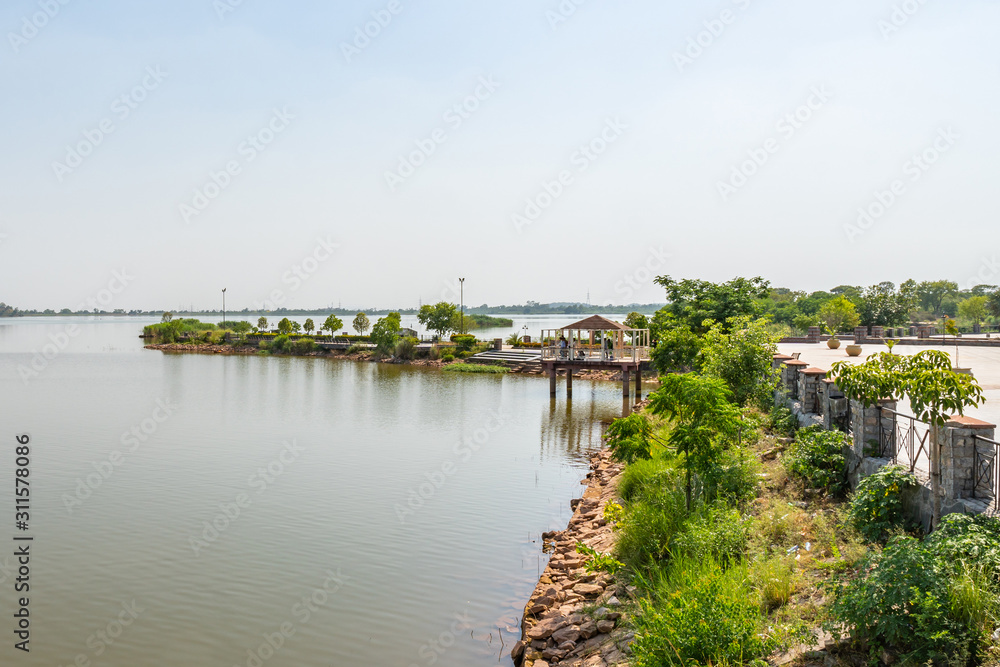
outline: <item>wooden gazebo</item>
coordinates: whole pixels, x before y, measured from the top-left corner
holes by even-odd
[[[556,376],[559,369],[565,369],[567,380],[567,395],[572,396],[572,376],[575,369],[596,369],[621,370],[623,379],[623,396],[627,399],[629,395],[629,375],[634,372],[637,389],[637,401],[641,394],[641,367],[643,362],[649,360],[650,334],[649,329],[632,329],[622,324],[599,315],[593,315],[575,323],[556,329],[541,330],[541,363],[550,376],[550,394],[554,396],[556,392]]]

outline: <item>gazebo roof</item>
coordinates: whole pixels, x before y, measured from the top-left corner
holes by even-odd
[[[613,330],[630,331],[629,327],[599,315],[593,315],[575,323],[558,328],[557,330],[592,330],[596,331],[607,330]]]

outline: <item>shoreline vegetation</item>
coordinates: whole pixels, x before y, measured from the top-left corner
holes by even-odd
[[[921,665],[956,667],[998,663],[1000,656],[1000,518],[948,514],[930,535],[908,518],[903,506],[915,482],[908,470],[891,465],[862,479],[852,491],[844,451],[853,443],[845,433],[800,427],[795,415],[774,403],[780,377],[772,364],[780,334],[767,309],[768,284],[758,277],[719,284],[660,276],[655,282],[667,290],[668,304],[652,317],[630,312],[626,325],[652,330],[652,363],[660,380],[641,408],[605,426],[605,448],[593,461],[585,497],[571,503],[575,511],[567,530],[543,534],[543,549],[552,556],[523,612],[522,637],[511,653],[518,667],[659,667],[792,665],[798,667]],[[432,365],[456,363],[488,346],[469,334],[443,335],[454,329],[453,306],[439,304],[421,313],[444,343],[418,348],[415,339],[399,336],[399,315],[391,312],[353,340],[345,356]],[[214,345],[261,354],[315,354],[315,340],[295,336],[286,317],[277,334],[249,346],[235,327],[185,331],[185,342],[167,344],[185,351]],[[860,295],[883,304],[888,324],[912,305],[911,285],[898,291],[883,284]],[[859,316],[850,297],[831,297],[823,312],[844,327]],[[150,332],[163,338],[196,324],[163,322]],[[326,328],[338,332],[343,324],[333,314]],[[956,385],[969,379],[943,366]],[[935,393],[937,383],[905,389]]]

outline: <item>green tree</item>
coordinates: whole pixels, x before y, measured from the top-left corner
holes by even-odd
[[[433,305],[425,304],[420,309],[418,313],[418,321],[425,326],[428,330],[436,332],[439,336],[443,337],[448,331],[455,330],[455,318],[458,313],[457,307],[453,304],[443,301]],[[459,330],[462,324],[459,324]]]
[[[974,287],[970,290],[971,296],[984,296],[989,297],[989,295],[997,291],[1000,287],[996,285],[981,284]]]
[[[329,331],[331,335],[334,335],[336,331],[340,330],[343,326],[342,320],[334,314],[329,314],[323,323],[321,330],[325,330]]]
[[[841,294],[823,304],[819,311],[819,317],[826,325],[831,334],[852,330],[859,325],[860,317],[853,302]]]
[[[764,409],[772,403],[774,390],[778,382],[778,373],[773,367],[773,356],[777,351],[778,337],[768,333],[766,320],[744,316],[730,319],[725,326],[717,322],[704,336],[702,371],[704,375],[723,380],[739,405],[752,403]]]
[[[994,317],[1000,317],[1000,290],[997,290],[988,296],[987,310]]]
[[[843,296],[856,303],[860,301],[863,292],[863,288],[859,286],[845,285],[840,285],[829,290],[831,294],[837,296]]]
[[[161,322],[169,322],[173,319],[173,315],[170,311],[162,313]]]
[[[938,280],[934,281],[923,281],[916,286],[916,296],[922,309],[929,311],[933,314],[937,314],[941,312],[942,304],[946,297],[957,295],[958,289],[958,284],[954,282],[945,280]]]
[[[904,323],[908,320],[909,312],[916,304],[916,297],[912,286],[904,283],[898,291],[893,283],[887,281],[866,288],[860,299],[859,310],[860,324],[867,327],[878,325],[885,326],[896,326]]]
[[[292,321],[291,324],[292,330],[295,334],[300,332],[302,328],[301,324],[296,321]]]
[[[623,324],[631,329],[649,329],[650,325],[649,318],[641,313],[635,312],[631,312],[624,319]]]
[[[985,401],[981,387],[972,376],[954,372],[949,354],[936,350],[925,350],[911,356],[894,355],[882,352],[872,356],[866,362],[856,365],[841,361],[833,364],[830,375],[845,395],[869,407],[875,405],[878,400],[906,396],[917,419],[930,424],[930,461],[933,505],[932,528],[936,527],[940,519],[941,503],[940,487],[941,479],[941,434],[946,421],[954,414],[964,414],[965,408],[977,406]]]
[[[293,329],[292,322],[286,317],[279,321],[278,326],[278,330],[279,334],[286,335],[292,332]]]
[[[970,321],[974,324],[979,324],[987,317],[989,299],[985,296],[973,296],[963,301],[959,305],[958,312],[959,316]]]
[[[651,361],[660,374],[680,372],[700,371],[702,362],[701,358],[702,338],[697,334],[685,323],[679,323],[661,310],[654,318],[656,344],[651,353]]]
[[[391,312],[384,317],[378,319],[372,328],[371,339],[376,346],[376,352],[383,355],[389,355],[394,354],[399,337],[399,332],[401,324],[401,317],[399,313],[395,312]]]
[[[684,454],[684,465],[686,470],[687,506],[690,511],[691,504],[691,473],[707,470],[715,461],[726,444],[735,438],[741,426],[740,411],[729,399],[731,394],[725,383],[720,379],[688,373],[666,375],[661,378],[661,387],[651,394],[649,408],[654,414],[666,416],[673,424],[668,437],[668,444]]]
[[[258,318],[258,328],[262,333],[267,329],[268,325],[268,321],[266,317],[262,316]]]
[[[655,279],[656,283],[665,288],[668,303],[662,310],[673,316],[678,322],[685,323],[696,333],[704,333],[712,322],[725,323],[731,318],[745,315],[756,317],[762,314],[764,309],[761,300],[769,296],[769,283],[760,277],[750,278],[737,277],[725,283],[714,283],[707,281],[692,279],[676,281],[669,276],[660,276]]]
[[[304,323],[303,326],[304,331],[308,334],[315,330],[315,326],[314,322],[311,318],[307,318]]]
[[[369,319],[364,312],[359,312],[354,319],[352,325],[355,330],[361,335],[363,336],[368,329],[370,328],[371,324]]]

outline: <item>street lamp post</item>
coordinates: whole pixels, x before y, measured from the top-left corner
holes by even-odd
[[[226,322],[226,315],[225,296],[227,289],[228,288],[223,288],[222,290],[223,306],[223,326]]]
[[[460,297],[461,319],[461,328],[463,334],[465,333],[464,324],[464,278],[459,278],[460,284]]]

